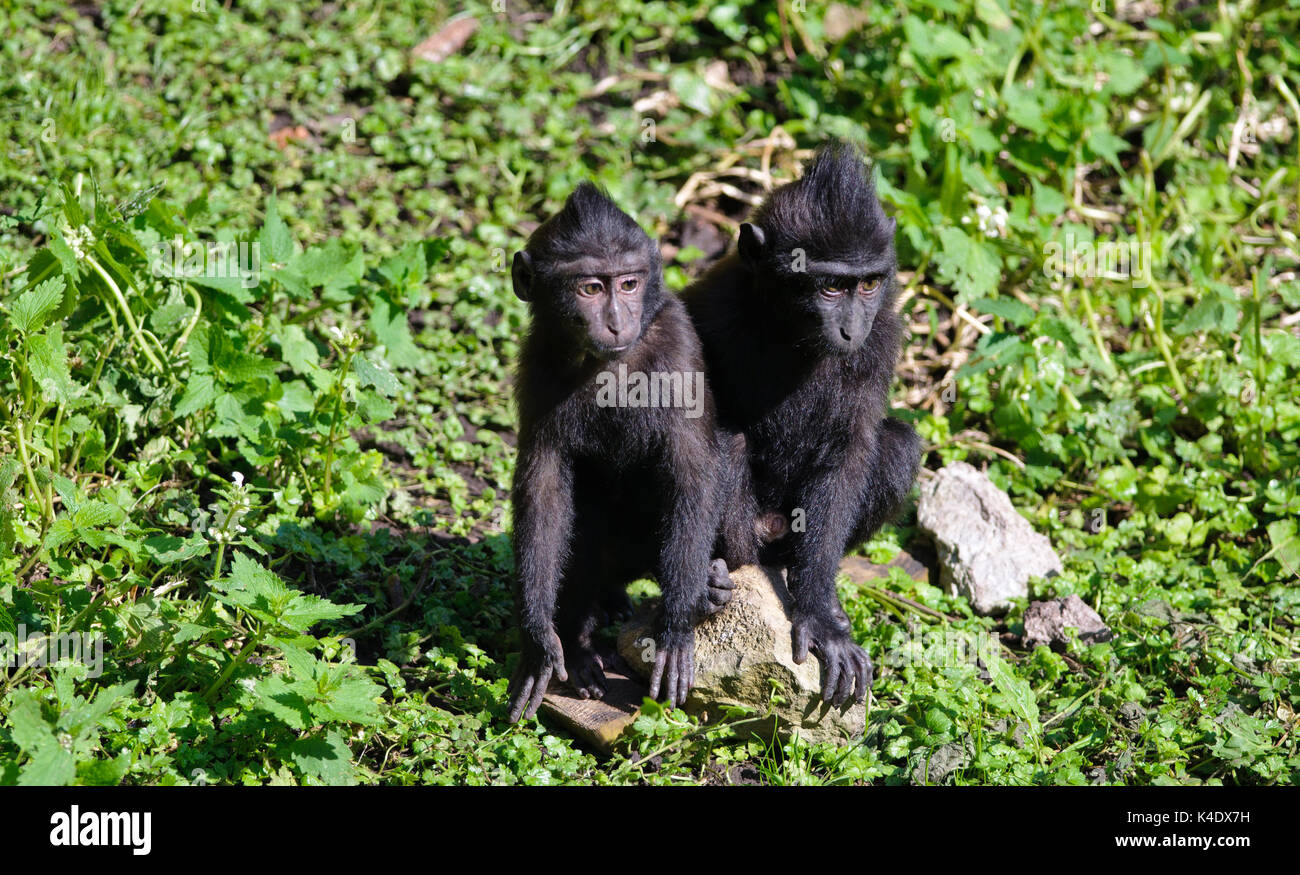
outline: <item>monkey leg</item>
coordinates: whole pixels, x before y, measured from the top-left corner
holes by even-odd
[[[565,665],[570,684],[580,699],[602,698],[607,690],[603,662],[594,648],[593,637],[599,623],[603,593],[600,556],[596,547],[588,546],[588,552],[574,557],[572,570],[562,583],[556,626],[563,648]]]
[[[897,513],[915,482],[920,458],[920,439],[910,424],[886,416],[877,426],[877,434],[862,493],[864,497],[858,513],[858,518],[848,548],[870,539],[880,527]]]
[[[747,444],[743,434],[738,433],[729,437],[723,436],[723,451],[724,465],[720,495],[722,517],[714,555],[722,558],[730,569],[758,562],[760,541],[755,522],[758,515],[757,500],[747,454]]]

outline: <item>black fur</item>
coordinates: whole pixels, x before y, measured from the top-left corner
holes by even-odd
[[[774,190],[743,227],[737,247],[683,294],[702,341],[721,426],[730,436],[729,487],[718,550],[731,568],[756,561],[786,566],[794,603],[794,651],[800,662],[811,648],[823,661],[823,697],[830,702],[862,701],[871,682],[871,666],[865,652],[854,643],[834,583],[839,562],[849,547],[868,538],[900,505],[913,484],[919,461],[919,440],[910,425],[886,417],[889,389],[901,342],[901,323],[893,308],[897,294],[893,220],[881,208],[867,167],[856,148],[836,142],[821,149],[800,180]],[[770,524],[773,514],[790,521],[788,532]]]
[[[702,349],[682,303],[664,292],[658,246],[596,187],[585,183],[570,196],[562,210],[536,230],[514,263],[515,291],[531,305],[532,323],[521,352],[516,390],[520,418],[518,459],[513,491],[516,591],[523,655],[510,689],[510,720],[535,713],[552,673],[571,682],[581,697],[603,695],[605,676],[592,642],[602,605],[616,604],[626,584],[652,571],[664,592],[651,694],[657,697],[662,682],[670,704],[682,704],[693,681],[694,625],[700,617],[719,608],[729,595],[730,581],[721,562],[710,564],[710,550],[718,524],[719,451],[715,442],[715,410],[705,389],[700,417],[689,417],[683,407],[614,407],[597,404],[599,382],[625,365],[628,373],[703,373]],[[585,276],[604,277],[610,295],[582,297],[577,291]],[[612,291],[622,274],[645,277],[637,297]]]

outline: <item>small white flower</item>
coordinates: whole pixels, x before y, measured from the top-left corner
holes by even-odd
[[[243,487],[245,479],[243,474],[237,471],[232,474],[232,481],[236,487]]]

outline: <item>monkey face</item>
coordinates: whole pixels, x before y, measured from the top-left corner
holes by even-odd
[[[882,300],[887,278],[880,276],[867,276],[821,275],[812,278],[814,293],[808,297],[813,306],[822,343],[831,353],[850,354],[861,348],[870,332]]]
[[[542,224],[531,236],[525,250],[515,254],[511,275],[516,296],[532,305],[534,320],[543,320],[547,330],[585,353],[605,360],[622,354],[635,345],[663,303],[662,264],[657,244],[628,216],[595,186],[585,182],[577,187],[561,211]]]
[[[574,277],[570,286],[574,313],[579,321],[580,335],[588,352],[602,358],[611,358],[629,349],[641,336],[644,297],[649,279],[649,267],[631,270],[620,269],[615,272],[580,274]]]
[[[562,262],[551,263],[544,271],[534,269],[534,260],[526,251],[517,254],[514,267],[516,290],[524,289],[535,310],[568,332],[572,342],[585,353],[601,359],[613,358],[625,352],[637,343],[653,313],[651,308],[661,295],[658,263],[646,250],[628,253],[588,255]]]
[[[893,299],[895,258],[892,241],[857,241],[857,251],[848,250],[849,254],[825,255],[811,243],[795,239],[770,244],[771,236],[758,225],[747,223],[741,227],[740,254],[750,267],[761,297],[792,332],[796,345],[830,355],[851,355],[864,346],[883,303]]]

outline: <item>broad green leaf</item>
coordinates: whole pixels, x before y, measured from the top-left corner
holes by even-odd
[[[174,412],[177,418],[186,418],[212,405],[216,399],[218,394],[212,373],[193,373],[190,378],[183,395],[177,403]]]
[[[310,710],[308,701],[296,687],[298,684],[290,684],[283,676],[273,675],[256,681],[255,690],[259,706],[292,728],[302,730],[310,728],[314,721]]]
[[[319,353],[314,343],[308,339],[302,327],[295,325],[285,326],[279,339],[282,359],[298,374],[306,376],[317,369],[319,365]]]
[[[1271,550],[1275,559],[1293,575],[1300,575],[1300,537],[1297,533],[1298,525],[1296,519],[1274,520],[1267,528],[1272,546]]]
[[[1006,697],[1013,713],[1027,724],[1029,734],[1036,740],[1041,733],[1040,714],[1033,690],[1026,681],[1016,676],[996,650],[990,647],[985,657],[985,662],[995,687]]]
[[[23,767],[18,782],[18,786],[65,786],[72,783],[76,772],[76,763],[72,754],[61,746],[56,740],[39,749],[29,763]]]
[[[354,723],[373,725],[381,722],[381,716],[375,700],[383,695],[383,688],[364,677],[350,677],[342,682],[340,686],[330,691],[325,702],[323,713],[333,719]]]
[[[317,596],[295,593],[295,596],[280,615],[280,621],[285,627],[295,631],[305,631],[317,623],[325,620],[338,619],[358,613],[363,609],[361,605],[353,604],[339,605]]]
[[[268,201],[265,222],[259,234],[260,256],[264,264],[269,263],[287,264],[292,258],[294,253],[294,241],[290,230],[279,215],[276,196],[272,195]]]
[[[330,730],[323,736],[310,736],[298,739],[291,747],[291,754],[296,765],[307,775],[318,779],[328,785],[352,785],[357,783],[351,752],[337,731]]]
[[[68,363],[68,350],[63,340],[63,331],[59,325],[53,325],[43,333],[29,338],[29,364],[32,376],[46,401],[53,404],[69,404],[80,394],[78,388],[72,381]]]
[[[402,368],[414,368],[419,360],[419,351],[414,342],[411,335],[406,311],[383,295],[375,297],[371,318],[371,326],[377,339],[386,349],[386,357],[394,366]]]
[[[977,298],[994,296],[1000,279],[1001,269],[1000,260],[991,247],[957,228],[949,226],[939,229],[940,246],[935,255],[941,277],[958,291],[955,297],[958,303],[966,303]]]
[[[59,307],[62,301],[65,288],[63,276],[54,276],[21,295],[14,306],[11,319],[16,329],[23,334],[28,334],[36,331],[43,327],[47,320]]]
[[[391,397],[400,391],[400,384],[394,374],[383,364],[373,362],[362,355],[357,355],[353,360],[353,369],[363,386],[371,386],[383,395]]]
[[[980,312],[1000,316],[1018,326],[1023,326],[1029,324],[1035,316],[1035,311],[1029,306],[1014,298],[981,298],[971,302],[971,307]]]
[[[12,694],[8,716],[9,730],[14,743],[26,753],[33,754],[47,744],[58,745],[51,726],[44,717],[40,701],[36,693],[29,689],[18,689]]]
[[[998,0],[975,0],[975,11],[980,20],[994,29],[1003,30],[1012,27],[1012,20]]]

